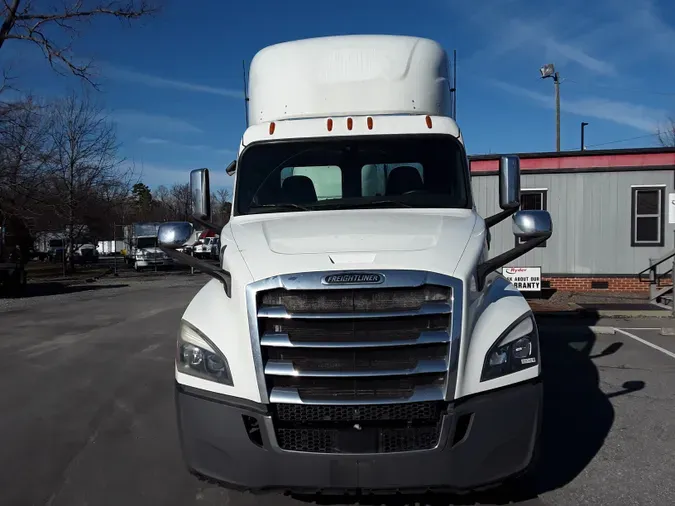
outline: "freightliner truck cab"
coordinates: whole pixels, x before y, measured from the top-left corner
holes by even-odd
[[[519,211],[520,177],[518,157],[500,159],[499,214],[482,218],[475,209],[463,136],[449,113],[448,59],[444,50],[432,40],[401,36],[338,36],[281,43],[260,50],[250,64],[248,126],[241,139],[238,157],[226,170],[235,179],[231,220],[222,228],[219,266],[177,252],[194,231],[190,222],[163,223],[157,236],[165,252],[213,277],[190,302],[180,324],[175,365],[176,407],[182,452],[189,471],[232,488],[250,490],[336,491],[448,489],[471,490],[499,484],[529,470],[537,451],[543,404],[538,329],[527,301],[497,270],[549,238],[553,227],[547,211]],[[195,222],[210,229],[209,170],[197,169],[190,176]],[[520,244],[512,250],[488,256],[489,228],[508,218]]]

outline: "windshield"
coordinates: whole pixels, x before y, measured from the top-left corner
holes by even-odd
[[[140,248],[145,248],[154,247],[156,244],[156,238],[152,237],[143,237],[137,239],[137,247]]]
[[[400,136],[318,139],[253,144],[244,150],[238,163],[235,214],[333,209],[353,209],[374,207],[471,208],[465,153],[462,146],[455,138],[448,135],[402,135]]]

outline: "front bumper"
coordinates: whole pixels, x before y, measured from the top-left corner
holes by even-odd
[[[497,483],[526,469],[532,458],[541,423],[542,384],[536,381],[482,394],[450,404],[438,447],[432,450],[381,454],[322,454],[285,451],[278,448],[270,416],[265,406],[231,398],[227,398],[177,385],[176,390],[176,405],[182,450],[189,469],[196,474],[215,480],[230,488],[253,490],[278,489],[300,491],[399,490],[417,490],[440,489],[458,491],[471,490]],[[258,422],[260,431],[257,445],[246,429],[243,417],[254,417]],[[468,428],[458,420],[469,420]]]

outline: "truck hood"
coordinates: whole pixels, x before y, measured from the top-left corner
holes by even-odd
[[[246,216],[231,222],[233,238],[254,279],[259,280],[279,274],[324,270],[375,269],[426,269],[452,275],[474,231],[477,219],[473,211],[466,209],[452,209],[437,211],[404,209],[325,211]]]

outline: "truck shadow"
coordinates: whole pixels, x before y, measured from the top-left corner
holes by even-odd
[[[642,381],[630,381],[623,384],[623,390],[603,394],[599,384],[600,378],[594,359],[613,354],[621,349],[623,343],[615,342],[597,350],[595,333],[577,326],[566,328],[554,319],[545,323],[540,322],[541,326],[553,331],[541,330],[542,365],[544,389],[544,412],[541,439],[542,446],[538,465],[531,480],[495,489],[489,492],[461,495],[430,493],[419,495],[357,496],[347,502],[368,505],[431,505],[435,506],[462,505],[541,504],[537,497],[542,494],[565,486],[577,477],[593,459],[601,449],[614,421],[614,410],[609,398],[640,390],[646,386]],[[314,497],[310,500],[319,504],[345,504],[345,498]],[[593,325],[594,321],[584,318],[583,325]],[[293,496],[298,500],[309,501],[309,497]]]
[[[55,295],[88,291],[95,291],[116,288],[128,287],[130,285],[121,283],[113,284],[109,283],[105,284],[70,285],[66,283],[56,282],[36,282],[34,283],[29,283],[21,294],[12,298],[26,298]]]

